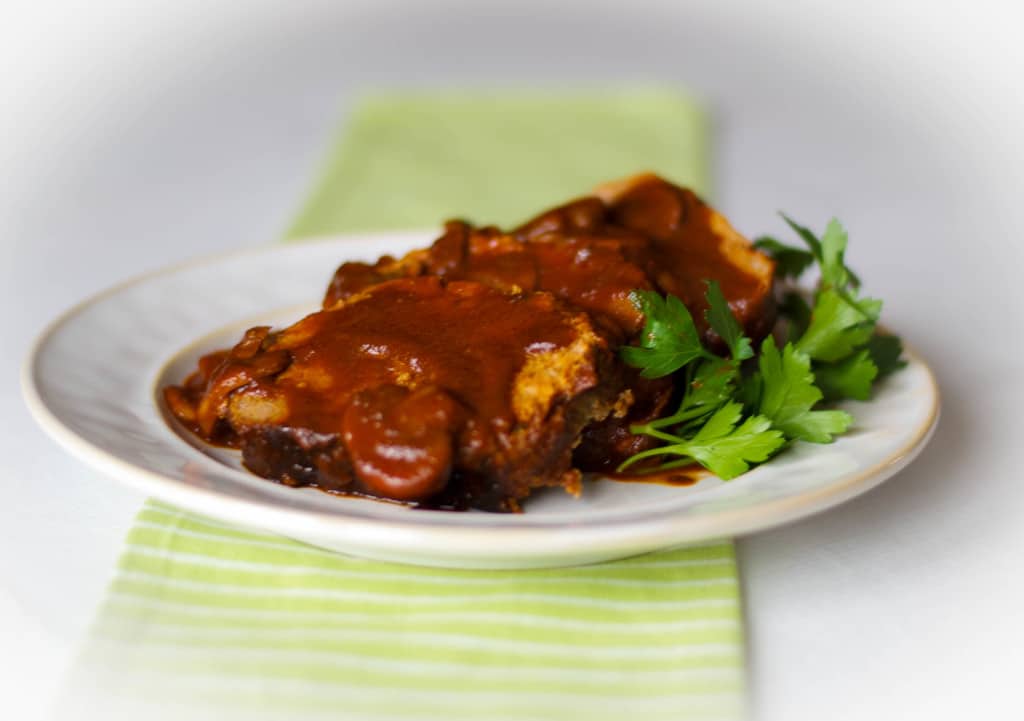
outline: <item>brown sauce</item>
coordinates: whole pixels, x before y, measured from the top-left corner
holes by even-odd
[[[773,323],[772,262],[733,229],[726,219],[689,190],[672,185],[655,176],[643,176],[605,198],[586,197],[552,209],[507,233],[491,226],[475,227],[462,221],[449,221],[444,234],[429,248],[411,253],[402,259],[383,258],[377,264],[346,263],[338,269],[325,298],[325,308],[387,278],[428,274],[450,279],[473,280],[510,292],[546,291],[591,314],[599,323],[618,330],[624,343],[641,330],[643,318],[628,298],[633,289],[654,289],[680,296],[711,343],[717,340],[704,323],[706,280],[717,280],[732,309],[752,337],[764,337]]]
[[[698,465],[694,465],[663,471],[652,471],[646,472],[640,471],[632,473],[616,472],[602,474],[603,477],[619,482],[630,483],[646,483],[682,487],[694,485],[702,479],[708,476],[709,472]]]
[[[693,193],[652,176],[640,176],[553,209],[508,232],[452,220],[432,246],[371,264],[346,262],[336,271],[324,299],[324,309],[282,330],[251,328],[234,348],[205,356],[184,384],[164,389],[165,400],[175,417],[204,441],[241,448],[245,464],[255,473],[291,486],[314,486],[331,493],[374,496],[419,507],[512,510],[535,488],[552,485],[579,494],[582,472],[597,472],[620,481],[685,486],[694,484],[702,474],[688,467],[665,473],[609,473],[628,457],[653,445],[654,440],[632,434],[629,427],[663,415],[675,392],[673,378],[647,380],[617,359],[617,346],[635,341],[645,320],[629,298],[633,291],[651,289],[681,297],[713,348],[719,342],[703,320],[705,280],[716,280],[747,333],[757,340],[766,334],[773,321],[772,264]]]
[[[595,332],[585,314],[567,309],[549,293],[509,294],[480,283],[424,276],[398,279],[375,285],[338,307],[314,313],[280,332],[252,328],[234,349],[207,357],[183,387],[166,388],[165,397],[173,412],[205,440],[240,446],[247,467],[289,485],[317,485],[328,490],[371,494],[399,501],[419,502],[444,494],[456,470],[483,477],[512,476],[511,486],[554,473],[552,481],[569,482],[572,441],[590,412],[606,416],[619,389],[618,374],[600,372],[613,363],[607,341]]]

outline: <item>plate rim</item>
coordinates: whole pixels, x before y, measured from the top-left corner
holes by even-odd
[[[308,541],[312,538],[357,539],[360,548],[370,545],[417,556],[423,564],[422,554],[467,556],[499,562],[524,556],[569,555],[573,552],[609,552],[628,543],[632,547],[666,548],[717,538],[730,538],[784,525],[839,505],[876,487],[913,461],[933,436],[941,414],[941,395],[934,372],[911,347],[905,346],[907,360],[924,372],[930,403],[926,419],[903,446],[872,466],[841,474],[830,483],[787,497],[761,502],[742,508],[718,510],[697,516],[678,516],[678,509],[643,514],[642,518],[604,519],[581,525],[560,523],[553,518],[544,523],[497,526],[493,524],[455,525],[369,517],[280,506],[270,502],[238,497],[219,491],[185,484],[179,479],[138,466],[76,434],[47,404],[36,381],[38,365],[48,342],[75,317],[103,300],[156,278],[242,257],[326,244],[345,245],[368,238],[421,240],[435,231],[422,230],[372,231],[309,238],[294,244],[268,244],[201,256],[136,275],[90,295],[64,311],[44,326],[30,347],[20,370],[22,397],[33,418],[46,433],[74,458],[130,487],[199,514]],[[460,549],[454,554],[448,549],[453,545]]]

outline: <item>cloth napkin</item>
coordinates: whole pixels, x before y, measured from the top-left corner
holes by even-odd
[[[672,719],[735,718],[743,714],[743,648],[738,586],[732,545],[725,541],[584,567],[520,571],[469,571],[416,567],[346,557],[277,536],[244,531],[151,500],[133,523],[109,593],[66,684],[56,719],[475,719]],[[566,95],[456,93],[377,96],[358,104],[312,195],[287,235],[291,239],[343,231],[438,226],[446,217],[467,215],[480,221],[508,224],[587,190],[597,182],[649,168],[706,193],[708,133],[703,113],[674,91],[639,91]]]

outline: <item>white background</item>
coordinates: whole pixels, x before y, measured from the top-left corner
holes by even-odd
[[[933,362],[945,394],[943,422],[931,446],[914,466],[867,496],[819,517],[740,542],[755,709],[763,720],[1023,718],[1024,655],[1024,473],[1020,470],[1024,295],[1020,287],[1024,202],[1022,13],[1010,2],[673,2],[583,3],[243,2],[0,2],[0,420],[0,718],[37,718],[51,697],[100,598],[139,498],[71,461],[34,427],[20,402],[16,373],[29,342],[45,321],[84,296],[131,275],[196,255],[272,241],[296,209],[353,92],[378,86],[589,84],[680,81],[709,102],[717,117],[715,200],[741,230],[781,232],[776,208],[817,225],[837,213],[852,230],[852,262],[887,304],[885,318]]]

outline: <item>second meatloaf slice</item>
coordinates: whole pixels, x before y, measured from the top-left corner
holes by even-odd
[[[291,485],[315,485],[328,490],[363,494],[420,504],[518,511],[518,502],[539,486],[562,486],[577,493],[581,476],[570,464],[583,427],[612,413],[622,390],[621,372],[608,342],[585,313],[572,310],[548,293],[507,294],[477,282],[449,282],[427,276],[384,282],[278,332],[255,328],[231,351],[207,362],[193,378],[167,395],[173,411],[201,434],[241,447],[245,464],[257,474]]]

